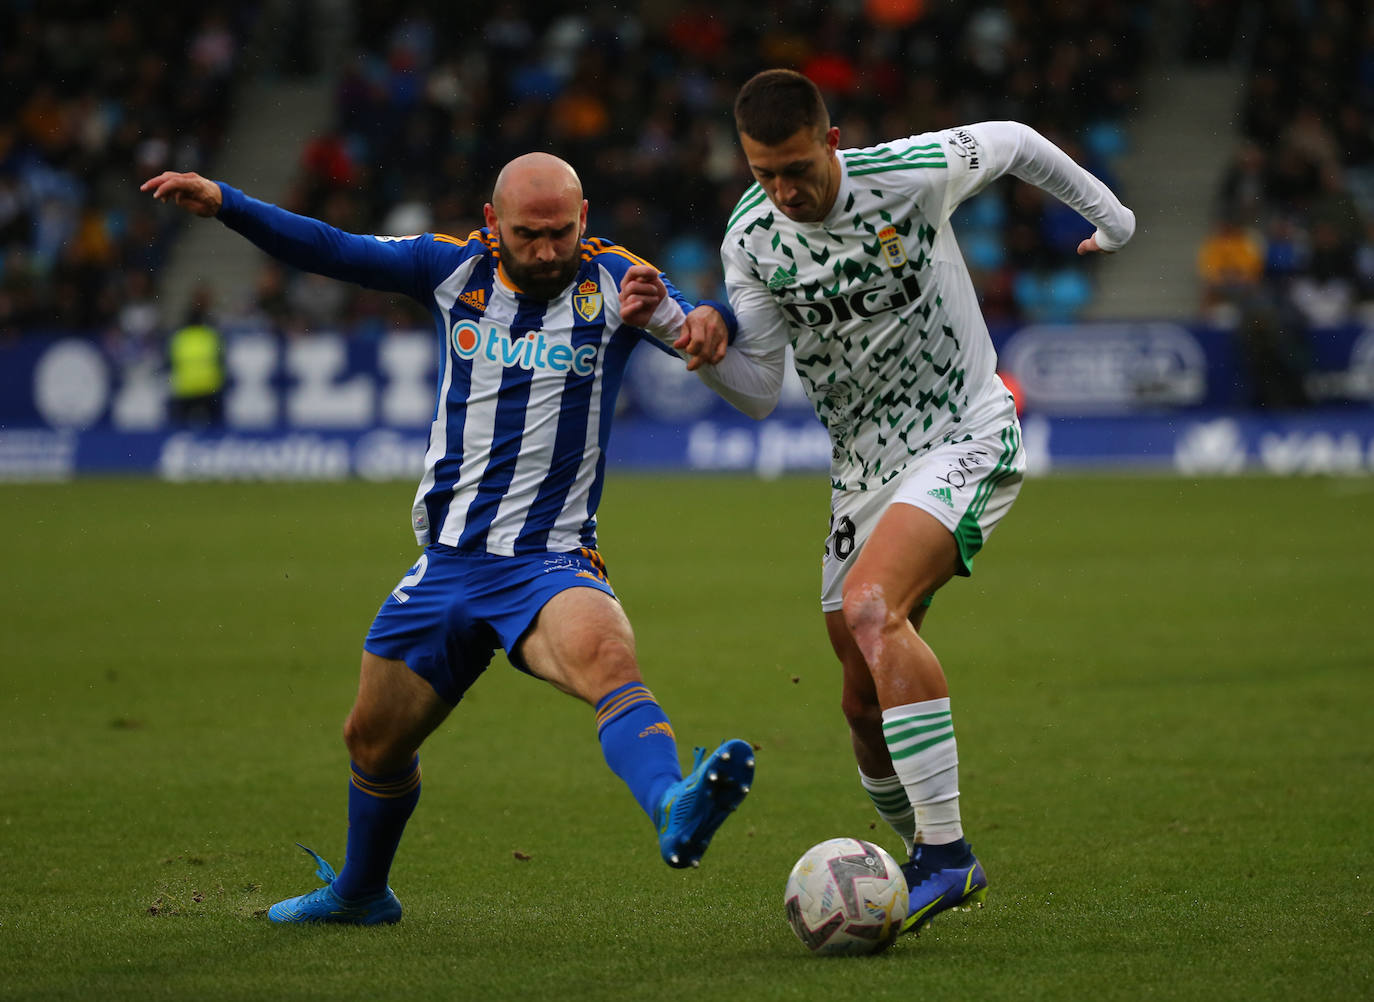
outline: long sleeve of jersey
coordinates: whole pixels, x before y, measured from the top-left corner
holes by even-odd
[[[772,411],[778,401],[785,372],[785,343],[741,330],[722,361],[715,365],[705,365],[695,370],[703,382],[734,407],[750,417],[763,418]],[[664,276],[670,292],[656,310],[646,330],[664,346],[671,346],[678,336],[685,319],[684,301]],[[685,352],[676,351],[684,360]]]
[[[217,218],[270,255],[296,268],[376,289],[423,297],[427,292],[419,276],[415,239],[364,236],[347,233],[313,218],[302,216],[251,197],[222,182],[218,182],[223,200]]]
[[[762,419],[772,412],[779,399],[786,369],[786,343],[777,339],[751,335],[742,327],[735,343],[731,344],[720,364],[703,366],[696,371],[704,382],[734,407],[751,418]]]
[[[986,161],[980,174],[966,176],[978,183],[974,191],[952,182],[948,194],[961,201],[1004,173],[1008,173],[1040,188],[1076,210],[1097,227],[1095,236],[1102,251],[1115,251],[1125,245],[1134,233],[1135,217],[1105,185],[1037,131],[1023,124],[1009,121],[997,121],[967,126],[964,130],[976,138]],[[957,201],[946,205],[951,212]]]

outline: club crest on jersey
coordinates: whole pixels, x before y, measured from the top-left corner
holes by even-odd
[[[573,298],[573,305],[577,312],[586,320],[591,321],[602,311],[602,296],[596,283],[590,278],[580,284]]]
[[[895,268],[905,263],[907,259],[905,248],[894,226],[888,226],[879,231],[877,235],[881,243],[884,255],[890,267]]]

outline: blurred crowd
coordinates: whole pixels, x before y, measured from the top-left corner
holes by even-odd
[[[527,149],[551,149],[579,167],[591,205],[590,229],[637,250],[669,272],[691,297],[717,293],[719,240],[732,206],[750,180],[737,150],[730,110],[737,85],[760,68],[781,64],[801,69],[822,85],[844,144],[856,146],[966,122],[1009,117],[1033,124],[1110,183],[1138,86],[1151,5],[1140,0],[1071,0],[1051,6],[1020,0],[982,7],[946,0],[860,0],[830,5],[764,0],[763,9],[716,0],[573,6],[539,0],[506,0],[476,10],[455,5],[352,5],[352,46],[337,71],[333,123],[301,138],[298,179],[284,204],[353,231],[400,234],[431,230],[463,234],[477,226],[497,168]],[[165,167],[200,170],[214,163],[258,7],[254,4],[168,9],[135,2],[111,12],[92,4],[66,4],[67,15],[23,3],[0,15],[0,34],[24,41],[3,51],[0,129],[0,332],[42,328],[138,330],[153,321],[152,297],[173,219],[137,197],[138,181]],[[1087,224],[1032,188],[1015,182],[967,205],[957,223],[991,321],[1074,314],[1092,297],[1091,272],[1070,258]],[[289,332],[309,329],[370,330],[407,322],[404,305],[265,263],[253,303],[217,303],[222,313]],[[271,72],[310,72],[332,62],[309,50],[310,32],[301,32]]]
[[[1111,184],[1114,158],[1125,149],[1125,119],[1136,98],[1150,5],[1126,0],[997,4],[880,0],[824,5],[788,0],[764,0],[763,6],[710,2],[591,6],[571,13],[566,4],[507,0],[478,20],[456,8],[359,11],[358,50],[339,78],[334,127],[306,142],[292,207],[348,229],[395,234],[432,230],[464,234],[478,225],[496,170],[515,154],[540,147],[558,153],[579,168],[591,206],[589,227],[651,258],[693,297],[719,294],[718,244],[734,204],[751,180],[738,150],[730,108],[738,85],[757,70],[778,64],[798,68],[821,85],[845,146],[857,146],[968,122],[1009,117],[1034,125]],[[1092,299],[1091,271],[1072,252],[1092,227],[1037,189],[1017,181],[967,206],[957,224],[990,321],[1071,317]],[[320,289],[343,327],[379,314],[377,298],[360,292]],[[269,270],[263,278],[283,317],[281,288],[306,281]]]
[[[138,182],[170,166],[196,170],[210,161],[226,129],[246,25],[252,21],[252,3],[229,8],[166,5],[137,0],[114,7],[93,3],[8,3],[0,7],[0,217],[0,337],[33,329],[104,330],[113,326],[137,342],[156,335],[157,311],[154,299],[156,276],[168,250],[168,219],[136,191]]]
[[[718,245],[725,221],[748,180],[729,112],[738,83],[767,65],[796,66],[820,84],[847,147],[979,120],[1012,118],[1032,124],[1131,201],[1116,175],[1161,6],[1140,0],[1012,0],[986,5],[943,0],[762,1],[751,6],[708,0],[571,5],[540,0],[500,0],[488,6],[345,4],[351,18],[344,52],[312,52],[310,21],[341,6],[293,5],[290,44],[262,45],[264,3],[168,8],[140,0],[111,9],[75,0],[54,7],[17,2],[0,11],[0,36],[9,39],[0,60],[0,334],[37,329],[107,331],[113,344],[146,344],[160,321],[155,295],[172,228],[185,223],[137,195],[137,182],[164,168],[210,171],[235,108],[233,97],[255,43],[260,73],[329,74],[334,94],[331,122],[301,134],[296,179],[283,204],[358,233],[467,232],[478,226],[497,169],[512,156],[536,148],[559,153],[579,168],[591,204],[589,229],[627,245],[667,270],[692,298],[719,294]],[[1217,194],[1216,229],[1199,252],[1206,315],[1231,325],[1293,315],[1307,324],[1337,323],[1374,295],[1374,23],[1341,0],[1186,0],[1185,57],[1250,66],[1239,149]],[[990,323],[1073,319],[1094,297],[1092,266],[1072,253],[1089,228],[1079,216],[1033,187],[1009,179],[962,206],[954,221]],[[283,269],[265,261],[249,302],[230,302],[204,288],[222,320],[290,333],[323,328],[363,333],[428,322],[402,302]]]
[[[1205,316],[1220,325],[1235,328],[1256,405],[1293,406],[1307,402],[1308,334],[1312,328],[1334,327],[1374,316],[1374,17],[1343,0],[1268,0],[1247,10],[1229,4],[1233,44],[1244,46],[1249,70],[1240,118],[1240,141],[1216,194],[1215,226],[1198,253]]]

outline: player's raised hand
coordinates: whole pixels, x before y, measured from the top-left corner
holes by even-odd
[[[1086,255],[1090,253],[1114,253],[1110,251],[1104,251],[1098,244],[1094,235],[1081,241],[1077,248],[1078,255]]]
[[[191,213],[203,217],[211,217],[217,214],[222,204],[222,193],[218,184],[192,172],[182,173],[166,171],[140,185],[140,191],[149,192],[160,201],[169,201]]]
[[[647,326],[658,306],[667,295],[667,288],[656,268],[644,265],[633,265],[626,272],[620,286],[620,309],[621,319],[632,326],[643,328]]]
[[[728,329],[720,313],[714,307],[703,305],[697,307],[687,314],[680,335],[672,346],[688,354],[687,369],[693,372],[703,364],[717,364],[724,358],[728,343]]]

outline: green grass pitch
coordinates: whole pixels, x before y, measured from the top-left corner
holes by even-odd
[[[602,551],[634,626],[646,679],[671,716],[684,751],[737,734],[759,745],[756,787],[695,872],[663,866],[649,824],[601,761],[590,709],[510,669],[501,656],[423,752],[425,790],[391,879],[407,911],[399,926],[372,930],[270,926],[262,912],[272,901],[316,886],[297,839],[342,864],[347,767],[339,730],[354,693],[359,645],[375,608],[410,563],[409,484],[177,485],[111,479],[0,488],[0,614],[5,644],[0,703],[0,999],[618,999],[653,1000],[1354,999],[1374,997],[1374,488],[1369,479],[1185,479],[1057,477],[1034,480],[965,579],[939,595],[924,630],[951,677],[966,826],[993,882],[986,910],[944,917],[879,958],[813,959],[785,926],[780,896],[792,861],[815,841],[845,833],[896,847],[858,787],[816,598],[827,495],[824,481],[610,475],[601,518]]]

